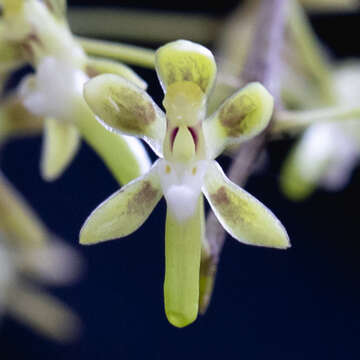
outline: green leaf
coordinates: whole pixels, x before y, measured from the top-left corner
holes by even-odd
[[[8,238],[23,247],[35,247],[43,245],[49,235],[44,225],[26,202],[24,198],[19,194],[5,178],[0,173],[0,231],[4,233]]]
[[[126,236],[138,229],[147,219],[161,198],[162,193],[155,163],[150,172],[142,177],[131,182],[115,193],[96,208],[88,218],[82,228],[80,234],[80,243],[86,245],[93,244]]]
[[[58,178],[70,164],[76,154],[79,147],[80,139],[78,130],[73,124],[59,121],[57,119],[49,118],[45,121],[44,137],[41,162],[41,173],[44,179],[48,181],[52,181]]]
[[[216,75],[216,64],[212,53],[206,48],[199,44],[184,40],[176,40],[178,41],[171,42],[159,48],[156,53],[156,69],[165,93],[167,88],[167,87],[176,82],[187,81],[197,84],[205,94],[209,94],[213,86]]]
[[[213,159],[223,151],[225,147],[240,143],[250,139],[257,135],[267,127],[272,115],[274,103],[273,98],[267,90],[259,83],[250,83],[226,100],[216,113],[204,122],[204,130],[206,138],[209,144],[209,149],[212,153]]]
[[[204,193],[219,221],[227,232],[236,239],[246,244],[260,246],[272,247],[282,249],[287,249],[290,245],[288,236],[284,227],[271,211],[260,202],[248,193],[230,181],[223,172],[215,160],[209,167],[208,171],[205,177]]]
[[[86,83],[84,89],[84,95],[85,99],[92,110],[103,122],[107,126],[112,130],[117,130],[124,134],[126,134],[144,138],[155,151],[160,155],[165,132],[166,122],[164,114],[162,112],[147,93],[129,81],[119,76],[110,74],[105,74],[96,77]]]
[[[88,58],[86,72],[90,77],[93,77],[102,74],[112,74],[121,76],[131,82],[132,82],[142,89],[146,90],[148,84],[142,79],[129,67],[121,63],[112,60],[104,59]]]
[[[168,207],[166,222],[166,242],[165,246],[166,254],[166,266],[164,287],[165,307],[166,314],[168,319],[171,324],[177,327],[184,327],[196,320],[198,314],[199,292],[199,280],[201,249],[202,240],[204,235],[203,218],[203,197],[200,195],[196,211],[192,217],[184,221],[178,221]]]

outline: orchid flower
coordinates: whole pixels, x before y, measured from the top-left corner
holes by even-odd
[[[250,83],[231,97],[209,118],[205,119],[207,99],[213,86],[216,74],[216,65],[212,53],[206,48],[190,41],[180,40],[161,47],[156,53],[156,70],[165,94],[163,103],[166,114],[159,108],[145,91],[123,78],[113,75],[101,75],[87,82],[84,89],[85,100],[108,130],[143,138],[159,157],[148,173],[125,186],[100,205],[89,217],[81,230],[80,239],[81,244],[92,244],[129,235],[143,224],[163,195],[167,204],[166,229],[166,270],[164,288],[166,314],[170,323],[178,327],[186,326],[195,320],[198,314],[199,290],[199,272],[202,242],[204,238],[204,222],[203,193],[221,224],[236,239],[247,244],[279,248],[283,249],[289,246],[288,236],[284,228],[274,215],[256,199],[228,179],[214,159],[230,144],[245,141],[257,135],[268,125],[273,109],[273,98],[260,83]]]
[[[130,137],[108,132],[98,123],[83,99],[82,92],[84,83],[93,76],[103,73],[112,73],[122,76],[135,83],[142,88],[146,88],[146,83],[141,79],[127,66],[111,61],[100,59],[93,59],[88,57],[72,35],[64,17],[66,1],[60,0],[3,0],[4,20],[2,36],[10,45],[19,47],[25,61],[33,65],[36,74],[27,76],[20,86],[19,95],[25,108],[34,115],[44,119],[44,142],[41,163],[41,169],[43,177],[48,180],[53,180],[59,177],[74,157],[79,146],[80,134],[98,152],[119,182],[123,184],[144,173],[150,168],[150,161],[140,141]]]
[[[35,331],[54,340],[63,342],[73,340],[77,335],[80,328],[80,319],[69,308],[54,297],[46,292],[42,285],[66,285],[75,281],[79,277],[82,266],[82,260],[72,248],[50,234],[39,218],[23,198],[0,173],[0,262],[1,266],[0,279],[0,316],[4,313],[31,327]]]
[[[354,168],[360,159],[360,108],[358,104],[360,87],[360,66],[356,63],[350,63],[336,67],[333,76],[333,86],[336,102],[329,109],[309,111],[307,117],[317,116],[317,120],[308,127],[287,158],[281,176],[281,186],[285,194],[293,200],[302,200],[307,197],[319,186],[331,191],[340,190],[347,184]],[[331,108],[340,109],[338,118],[331,115],[338,113]]]

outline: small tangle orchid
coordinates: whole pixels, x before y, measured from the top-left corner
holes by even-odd
[[[290,246],[286,231],[277,218],[260,202],[228,179],[214,159],[227,147],[254,137],[267,127],[273,111],[273,98],[260,83],[251,83],[226,100],[214,114],[206,118],[206,105],[216,77],[216,64],[212,54],[207,48],[189,41],[179,40],[161,47],[156,53],[156,70],[165,94],[163,103],[166,114],[159,108],[145,91],[122,77],[107,74],[96,77],[85,84],[84,95],[88,104],[105,127],[113,131],[142,138],[148,143],[159,157],[148,173],[126,185],[104,202],[89,216],[80,233],[80,243],[93,244],[130,235],[143,224],[163,195],[167,204],[166,229],[166,267],[164,289],[166,314],[170,323],[178,327],[183,327],[191,323],[197,318],[199,297],[199,273],[202,245],[206,240],[204,234],[204,220],[203,193],[222,226],[236,239],[247,244],[285,249]]]

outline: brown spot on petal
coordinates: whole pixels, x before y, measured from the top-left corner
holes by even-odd
[[[143,96],[130,89],[123,88],[112,92],[108,95],[113,101],[105,103],[105,111],[111,113],[115,116],[114,120],[109,124],[126,132],[136,134],[147,134],[146,128],[152,124],[156,119],[156,112],[151,102],[144,100]]]
[[[156,199],[159,194],[160,190],[153,187],[150,181],[144,181],[140,190],[134,195],[132,199],[129,200],[127,210],[128,214],[139,214],[143,215],[147,213],[148,209],[148,202],[152,202]]]
[[[89,65],[87,65],[85,71],[87,75],[91,78],[96,76],[100,74],[93,66]]]
[[[227,223],[233,226],[240,223],[245,226],[250,220],[256,217],[256,212],[255,214],[254,209],[246,199],[235,195],[232,191],[228,189],[224,186],[221,186],[216,192],[210,195],[212,201],[217,210],[221,216],[227,220]],[[246,217],[243,215],[246,214]]]
[[[220,206],[226,204],[227,206],[230,202],[229,198],[227,194],[226,189],[224,186],[221,186],[216,192],[216,193],[211,194],[211,199],[214,203],[216,206]]]
[[[245,120],[251,112],[252,112],[256,109],[256,105],[253,102],[249,96],[242,96],[234,102],[224,106],[221,110],[219,115],[220,123],[226,128],[228,137],[237,137],[247,133],[249,126],[251,129],[252,124],[246,121]]]
[[[48,0],[44,0],[45,5],[46,5],[51,12],[55,11],[54,10],[54,8],[52,2]]]

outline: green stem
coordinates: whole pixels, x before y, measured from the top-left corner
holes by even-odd
[[[276,113],[271,132],[274,135],[285,133],[290,133],[302,131],[302,130],[310,125],[321,122],[335,122],[360,118],[360,107],[339,107],[302,111],[290,111],[282,110]]]
[[[334,99],[334,95],[332,91],[332,86],[331,81],[332,81],[330,65],[325,55],[324,50],[321,46],[302,7],[297,0],[292,0],[289,19],[289,25],[296,44],[299,48],[302,60],[314,79],[317,81],[326,102],[332,103]]]
[[[253,39],[252,46],[250,50],[242,72],[241,80],[245,82],[258,81],[264,84],[274,96],[278,104],[278,94],[276,84],[278,79],[277,76],[280,63],[280,51],[282,47],[284,28],[286,17],[286,7],[289,0],[262,0],[258,6],[256,17],[257,22]],[[206,230],[206,237],[210,250],[207,258],[203,258],[201,273],[208,277],[200,303],[202,306],[201,311],[204,313],[209,304],[214,286],[217,266],[224,243],[226,235],[225,231],[212,211],[207,217]],[[266,143],[266,132],[242,145],[229,168],[228,173],[229,178],[238,185],[243,186],[251,173],[259,155],[263,150]]]
[[[222,21],[205,15],[173,12],[161,12],[134,10],[115,8],[110,9],[98,7],[94,8],[86,8],[70,8],[68,12],[69,20],[73,32],[80,35],[119,38],[119,37],[134,41],[149,42],[166,42],[182,38],[204,43],[208,43],[216,37]]]
[[[82,47],[90,55],[111,58],[127,63],[134,65],[140,66],[153,69],[155,65],[155,53],[153,50],[135,46],[101,40],[97,40],[78,37],[77,39]]]

